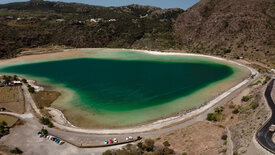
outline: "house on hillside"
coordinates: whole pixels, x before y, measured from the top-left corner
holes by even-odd
[[[66,20],[62,19],[57,19],[56,22],[64,22]]]

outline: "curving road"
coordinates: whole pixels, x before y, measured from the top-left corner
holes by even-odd
[[[275,145],[272,140],[272,137],[273,133],[269,131],[269,128],[271,124],[275,124],[275,105],[271,95],[273,86],[274,84],[275,79],[273,79],[268,85],[266,89],[264,94],[267,102],[270,108],[271,108],[272,114],[271,118],[257,131],[256,135],[256,139],[260,145],[271,152],[275,154]]]

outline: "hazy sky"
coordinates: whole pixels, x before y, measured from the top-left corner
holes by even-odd
[[[68,2],[76,2],[90,4],[94,5],[109,6],[120,6],[132,4],[150,5],[159,7],[164,8],[179,8],[186,9],[190,7],[199,1],[200,0],[60,0],[58,1]],[[23,1],[29,1],[27,0],[0,0],[0,4]],[[51,1],[56,1],[58,0],[48,0]]]

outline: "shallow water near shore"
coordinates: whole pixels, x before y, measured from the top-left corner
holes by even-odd
[[[209,58],[189,56],[177,56],[171,55],[167,56],[146,54],[145,53],[121,50],[95,49],[91,50],[80,50],[87,53],[83,56],[63,59],[64,60],[55,59],[32,62],[31,61],[5,66],[0,69],[0,73],[19,74],[28,77],[36,79],[41,83],[55,86],[57,90],[64,91],[63,95],[52,105],[62,111],[72,124],[83,127],[91,128],[103,128],[122,127],[134,125],[167,117],[179,112],[199,106],[211,99],[215,96],[241,81],[247,74],[242,67],[236,65],[223,63],[220,61]]]

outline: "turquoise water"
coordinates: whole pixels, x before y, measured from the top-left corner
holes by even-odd
[[[77,93],[80,99],[82,104],[97,110],[110,111],[115,112],[136,110],[161,105],[173,100],[189,95],[210,84],[226,78],[230,76],[234,73],[232,68],[222,64],[191,62],[166,62],[148,61],[134,60],[130,61],[122,60],[100,59],[90,58],[76,58],[78,59],[63,60],[26,64],[11,66],[1,69],[0,72],[11,73],[47,78],[52,83],[56,83],[61,84]]]

